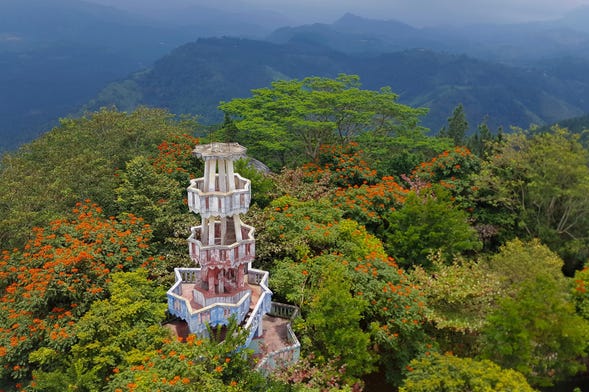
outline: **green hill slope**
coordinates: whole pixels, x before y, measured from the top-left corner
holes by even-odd
[[[551,123],[563,118],[578,116],[589,110],[589,103],[582,100],[589,83],[579,80],[571,81],[543,72],[495,64],[467,57],[417,49],[373,56],[344,54],[316,44],[297,42],[278,44],[252,40],[227,38],[203,39],[184,45],[157,61],[151,70],[135,74],[131,78],[109,85],[88,106],[91,110],[101,106],[115,105],[120,109],[129,110],[141,104],[164,107],[175,113],[188,113],[200,115],[203,123],[214,123],[221,120],[221,114],[216,108],[219,102],[249,95],[251,89],[268,86],[275,79],[302,78],[306,76],[336,76],[340,73],[358,74],[365,88],[372,89],[389,86],[400,95],[400,102],[430,108],[430,114],[423,120],[425,125],[436,131],[442,126],[457,104],[463,103],[472,127],[488,116],[490,126],[513,126],[527,127],[531,123],[540,124]]]

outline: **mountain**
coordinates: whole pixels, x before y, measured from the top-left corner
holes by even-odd
[[[20,144],[30,140],[55,125],[57,119],[76,111],[98,93],[108,83],[125,78],[132,72],[151,66],[153,62],[179,45],[192,41],[200,36],[212,36],[222,34],[246,35],[251,34],[267,34],[271,29],[258,26],[244,15],[225,13],[206,7],[185,9],[186,24],[159,20],[111,7],[78,0],[1,0],[0,8],[0,151],[15,148]]]
[[[538,60],[566,55],[589,59],[589,32],[572,14],[560,20],[555,21],[502,25],[492,24],[453,27],[415,28],[394,20],[383,21],[364,18],[348,14],[331,24],[316,24],[279,28],[267,37],[270,42],[285,43],[291,41],[304,41],[323,45],[347,53],[359,53],[363,52],[380,53],[416,48],[425,48],[437,51],[445,51],[456,54],[463,54],[487,60],[515,65],[530,64]]]
[[[436,132],[442,127],[456,105],[463,103],[472,127],[487,117],[490,127],[515,125],[526,128],[532,123],[542,125],[564,118],[578,116],[589,111],[589,103],[585,99],[589,85],[589,81],[567,79],[536,70],[520,68],[477,60],[464,55],[456,55],[421,49],[414,49],[391,53],[369,55],[345,54],[314,43],[295,40],[285,44],[243,39],[216,38],[203,39],[181,46],[155,63],[153,69],[135,74],[130,78],[110,85],[89,104],[90,109],[113,104],[124,110],[129,110],[141,104],[165,107],[175,113],[199,114],[203,123],[221,122],[222,116],[216,107],[220,101],[249,96],[251,89],[269,86],[273,80],[295,78],[299,79],[311,75],[334,77],[341,73],[359,74],[364,88],[374,89],[389,85],[400,96],[400,102],[415,106],[430,107],[430,112],[422,122]]]
[[[424,123],[436,131],[458,103],[464,103],[472,125],[488,115],[492,124],[528,126],[532,122],[540,125],[587,112],[589,55],[589,35],[578,17],[588,10],[555,21],[507,25],[483,25],[462,27],[417,28],[394,20],[382,21],[346,14],[333,23],[283,27],[271,32],[272,25],[288,22],[284,17],[231,0],[231,11],[222,11],[205,0],[135,1],[125,10],[115,8],[124,4],[115,0],[3,0],[0,7],[0,151],[13,148],[52,127],[59,117],[78,112],[85,102],[88,109],[113,104],[126,109],[141,104],[165,106],[176,112],[200,114],[203,122],[211,123],[221,120],[216,108],[219,101],[249,95],[249,89],[263,87],[280,78],[301,78],[312,75],[335,76],[340,72],[360,74],[367,89],[390,85],[404,103],[432,108]],[[212,36],[268,37],[266,41],[223,39],[202,40],[173,49],[198,38]]]

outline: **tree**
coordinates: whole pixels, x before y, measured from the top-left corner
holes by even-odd
[[[360,322],[366,307],[366,301],[360,296],[354,296],[349,289],[351,283],[346,275],[345,268],[338,260],[328,256],[324,256],[313,261],[322,266],[324,276],[316,276],[318,288],[310,295],[309,301],[304,310],[306,314],[303,322],[299,325],[305,339],[302,344],[309,347],[315,355],[324,361],[330,358],[335,359],[336,363],[344,367],[347,378],[358,377],[371,372],[374,368],[373,364],[375,359],[368,349],[370,342],[370,335],[361,329]]]
[[[440,137],[447,137],[453,140],[455,146],[460,146],[464,145],[466,133],[468,130],[468,123],[464,109],[463,104],[457,105],[452,114],[447,121],[447,129],[445,126],[440,132]]]
[[[402,267],[409,267],[420,265],[427,268],[431,267],[431,261],[428,255],[440,249],[446,260],[451,260],[454,256],[466,251],[476,251],[482,247],[476,232],[469,224],[467,213],[454,207],[450,199],[449,192],[439,186],[431,190],[424,190],[420,193],[414,192],[409,193],[402,207],[385,215],[385,222],[381,228],[380,233],[388,253],[396,259]]]
[[[253,90],[251,98],[240,98],[220,104],[220,109],[229,117],[230,121],[237,129],[237,141],[249,148],[251,154],[275,169],[311,160],[316,162],[320,147],[325,144],[345,144],[361,133],[370,132],[386,134],[395,130],[412,128],[417,126],[419,116],[426,112],[422,109],[414,109],[396,102],[398,97],[388,88],[384,88],[379,91],[361,90],[358,76],[342,74],[335,79],[311,77],[302,80],[282,81],[273,82],[271,88]]]
[[[164,290],[147,280],[147,273],[144,269],[133,272],[111,274],[112,282],[108,285],[109,299],[94,301],[87,313],[77,322],[74,331],[77,341],[72,347],[70,355],[65,358],[61,353],[55,351],[39,350],[30,355],[43,365],[44,371],[35,371],[36,390],[64,390],[75,387],[87,390],[101,390],[114,368],[124,369],[141,362],[146,355],[153,354],[157,348],[161,346],[164,338],[170,333],[159,324],[165,317],[166,304],[161,301],[165,296]]]
[[[487,317],[495,308],[496,301],[501,293],[501,286],[499,278],[494,274],[489,273],[486,263],[457,258],[448,266],[439,252],[431,256],[432,262],[431,268],[427,271],[419,266],[410,272],[410,278],[420,289],[427,304],[426,317],[432,333],[441,352],[451,351],[461,356],[472,357],[478,355],[481,346],[480,335]]]
[[[0,309],[0,347],[4,348],[0,353],[0,378],[7,381],[26,379],[34,367],[29,361],[29,353],[42,348],[47,348],[58,352],[68,352],[76,340],[73,330],[76,322],[90,307],[93,301],[105,298],[111,271],[129,271],[141,266],[150,267],[156,263],[149,246],[151,231],[141,218],[128,214],[118,219],[114,217],[104,218],[101,208],[95,204],[88,201],[78,204],[73,210],[76,218],[54,220],[47,228],[37,228],[33,230],[34,237],[21,249],[3,251],[0,263],[0,301],[3,305]]]
[[[365,354],[347,352],[345,347],[335,347],[334,336],[340,336],[351,339],[350,331],[358,329],[358,342],[349,343],[358,349],[363,345],[364,333],[369,333],[371,345],[375,348],[377,363],[386,373],[389,381],[396,382],[400,380],[401,371],[413,357],[424,351],[430,342],[423,332],[425,305],[420,292],[407,278],[403,270],[385,253],[381,242],[358,223],[341,217],[342,212],[336,208],[327,200],[301,202],[289,197],[283,197],[273,201],[265,215],[257,220],[265,222],[258,235],[260,253],[271,270],[272,286],[276,297],[300,306],[303,318],[298,325],[301,339],[309,339],[313,347],[321,348],[320,354],[324,360],[334,360],[338,366],[345,357],[353,367],[349,369],[357,376],[360,363],[369,363]],[[361,311],[359,320],[353,307],[348,309],[349,314],[344,316],[337,310],[348,305],[354,305]],[[329,321],[331,334],[327,335],[317,332],[319,325]],[[339,352],[341,359],[331,358],[331,353]],[[312,315],[308,329],[306,329],[308,315]],[[261,238],[273,238],[275,241],[262,241]],[[338,317],[345,321],[340,325]]]
[[[32,227],[44,227],[52,220],[70,212],[77,201],[90,199],[97,203],[110,215],[116,214],[114,191],[118,185],[115,171],[124,167],[126,162],[139,155],[151,158],[158,154],[157,146],[172,135],[191,133],[195,125],[193,121],[177,120],[167,110],[140,108],[131,113],[127,113],[104,109],[94,113],[88,113],[81,117],[61,119],[60,125],[12,154],[4,154],[0,167],[0,247],[7,249],[23,246],[30,236]]]
[[[588,258],[589,228],[589,166],[589,156],[578,141],[578,137],[561,128],[554,128],[550,133],[530,134],[520,132],[504,136],[504,141],[496,146],[497,152],[484,163],[480,171],[475,177],[476,197],[479,208],[487,211],[486,218],[503,233],[503,237],[539,238],[565,260],[565,271],[570,275]]]
[[[589,323],[576,314],[570,291],[570,283],[562,274],[561,270],[563,262],[559,257],[537,241],[526,243],[516,240],[505,245],[498,254],[491,259],[490,266],[491,272],[497,274],[504,287],[505,296],[500,300],[496,309],[488,315],[482,338],[484,345],[482,356],[495,362],[504,367],[512,368],[524,374],[532,385],[546,386],[575,374],[586,367],[578,359],[586,354],[589,336]]]
[[[182,191],[177,182],[162,174],[157,173],[151,163],[145,157],[139,156],[127,162],[125,169],[120,175],[120,185],[115,191],[117,205],[121,211],[132,213],[145,219],[152,227],[155,241],[163,242],[173,231],[174,226],[179,223],[179,219],[183,218],[180,212],[186,209],[183,203]]]
[[[525,377],[520,373],[511,369],[504,369],[489,360],[476,360],[469,358],[462,358],[446,354],[433,353],[414,360],[409,364],[407,376],[398,392],[436,392],[440,391],[449,392],[501,392],[505,391],[522,392],[531,392],[535,391],[526,381]]]
[[[475,133],[468,138],[466,144],[470,150],[480,158],[484,158],[493,151],[493,142],[499,142],[502,138],[502,129],[500,126],[495,135],[492,133],[487,124],[487,120],[485,117],[484,121],[479,124]]]
[[[565,379],[586,368],[578,359],[586,354],[587,342],[589,335],[589,324],[575,313],[573,304],[553,282],[543,276],[530,281],[524,282],[514,298],[508,297],[502,299],[497,310],[489,315],[484,332],[484,347],[483,356],[496,362],[502,366],[512,368],[524,374],[532,385],[550,386],[556,381]]]

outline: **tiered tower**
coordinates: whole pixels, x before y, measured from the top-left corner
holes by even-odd
[[[207,326],[227,325],[231,317],[235,317],[238,323],[250,328],[250,339],[262,334],[262,316],[270,310],[271,292],[267,287],[268,273],[250,268],[255,255],[254,227],[242,223],[240,216],[248,211],[251,198],[250,181],[234,172],[234,161],[245,156],[245,148],[236,143],[214,143],[197,146],[192,153],[205,161],[204,176],[191,181],[188,191],[188,204],[191,211],[201,215],[201,226],[191,227],[191,234],[188,240],[190,257],[201,268],[175,268],[176,282],[168,292],[169,312],[188,322],[189,331],[202,336],[207,334]]]

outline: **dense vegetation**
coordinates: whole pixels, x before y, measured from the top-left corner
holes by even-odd
[[[201,175],[202,165],[190,156],[193,145],[209,141],[195,138],[199,126],[193,119],[177,117],[164,110],[141,108],[129,113],[105,109],[63,122],[45,136],[2,158],[0,169],[0,374],[4,389],[53,391],[250,390],[294,391],[359,390],[375,375],[402,391],[471,391],[534,390],[584,371],[589,343],[589,269],[585,268],[589,245],[589,153],[574,134],[560,127],[541,132],[519,130],[512,134],[494,134],[482,123],[475,135],[467,136],[460,106],[449,119],[442,137],[432,137],[419,123],[425,111],[400,104],[391,89],[363,90],[357,76],[341,75],[335,79],[314,77],[278,83],[252,92],[252,96],[222,103],[226,121],[210,133],[210,141],[236,141],[249,148],[251,156],[272,166],[273,174],[258,173],[245,162],[238,162],[239,172],[252,180],[253,205],[245,219],[256,227],[256,265],[269,270],[275,299],[297,305],[302,311],[294,326],[302,345],[302,359],[295,367],[279,371],[267,378],[251,370],[255,358],[233,350],[244,337],[238,332],[221,344],[192,336],[176,342],[160,324],[165,321],[165,291],[171,283],[173,267],[189,265],[184,239],[196,216],[187,212],[183,192],[190,178]]]
[[[152,68],[106,87],[88,107],[95,109],[113,104],[123,110],[131,110],[140,105],[164,107],[175,113],[199,114],[203,123],[215,123],[222,120],[222,112],[216,110],[219,101],[248,96],[251,89],[267,86],[278,80],[301,79],[309,75],[335,78],[340,72],[358,74],[367,88],[377,90],[386,84],[401,94],[400,101],[406,105],[430,108],[429,113],[423,119],[424,124],[436,132],[444,125],[447,117],[459,103],[463,103],[473,125],[488,117],[489,125],[493,130],[502,125],[506,130],[511,125],[527,127],[531,124],[545,125],[566,118],[581,115],[589,111],[585,98],[588,80],[568,80],[563,73],[557,75],[540,69],[509,66],[466,56],[411,47],[401,51],[370,54],[345,54],[314,41],[293,41],[279,44],[256,40],[231,38],[201,39],[179,47],[157,61]],[[589,60],[580,60],[583,65]]]

